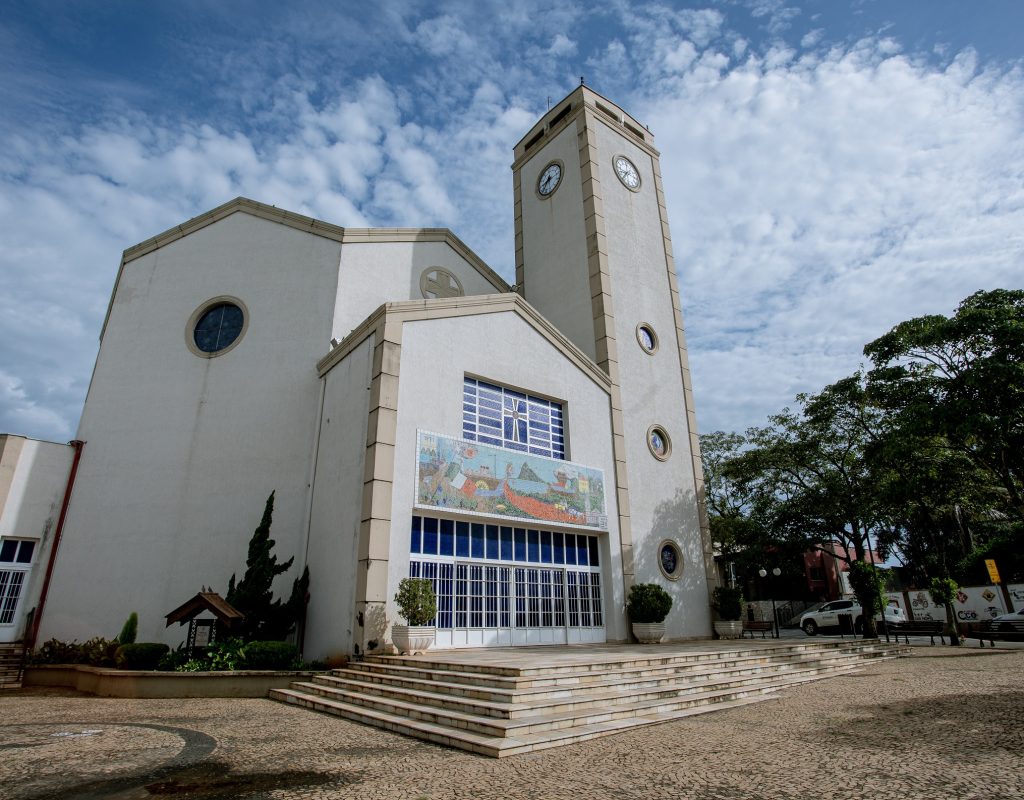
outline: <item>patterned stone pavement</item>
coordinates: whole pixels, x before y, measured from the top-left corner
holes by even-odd
[[[41,690],[0,697],[0,798],[7,800],[186,798],[193,800],[276,798],[493,798],[497,799],[678,798],[709,800],[814,800],[821,798],[998,800],[1024,797],[1024,651],[916,646],[911,657],[869,666],[862,671],[785,690],[767,702],[655,726],[584,743],[501,760],[486,759],[265,700],[116,700]]]

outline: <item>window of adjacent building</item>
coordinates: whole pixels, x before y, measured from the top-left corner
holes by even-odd
[[[810,580],[815,581],[824,581],[824,570],[820,567],[811,567],[809,570],[809,576]]]
[[[565,459],[565,442],[563,409],[560,403],[531,395],[477,379],[466,377],[464,382],[463,405],[463,438],[536,455]]]
[[[0,539],[0,624],[13,624],[18,603],[32,559],[36,542],[28,540],[8,539]]]

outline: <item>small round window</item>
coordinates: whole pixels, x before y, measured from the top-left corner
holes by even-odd
[[[647,437],[648,447],[653,455],[660,460],[667,460],[671,452],[671,442],[666,432],[660,426],[653,426],[648,430]]]
[[[244,307],[241,302],[231,298],[217,298],[201,306],[191,317],[187,334],[190,349],[198,355],[210,357],[224,353],[235,346],[245,330],[247,321]]]
[[[678,580],[681,575],[683,567],[683,561],[680,549],[674,541],[670,540],[664,540],[659,547],[659,566],[664,576],[671,580]]]
[[[658,348],[658,338],[652,326],[646,323],[640,323],[636,329],[636,337],[643,350],[649,354],[655,353]]]

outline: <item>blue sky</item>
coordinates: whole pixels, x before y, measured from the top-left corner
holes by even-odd
[[[701,430],[745,429],[793,400],[857,369],[863,344],[911,315],[951,312],[959,300],[976,290],[1024,284],[1024,2],[726,0],[698,3],[475,2],[181,2],[6,2],[0,23],[0,431],[65,441],[74,436],[98,344],[98,334],[122,250],[240,194],[343,226],[448,226],[509,281],[514,277],[510,152],[537,117],[586,77],[588,84],[649,125],[660,148]]]

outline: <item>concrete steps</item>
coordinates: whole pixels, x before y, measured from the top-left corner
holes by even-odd
[[[0,691],[20,689],[22,684],[22,674],[24,649],[21,643],[5,643],[0,645]]]
[[[483,651],[480,663],[433,653],[425,657],[375,657],[269,694],[272,698],[442,744],[498,757],[584,740],[636,727],[763,700],[781,688],[855,670],[871,660],[897,657],[903,649],[875,642],[847,641],[763,645],[717,650],[713,644],[662,654],[659,648],[622,647],[619,653],[604,651],[591,659],[584,648],[549,648],[550,659],[541,652],[529,666],[496,665],[495,651]]]

